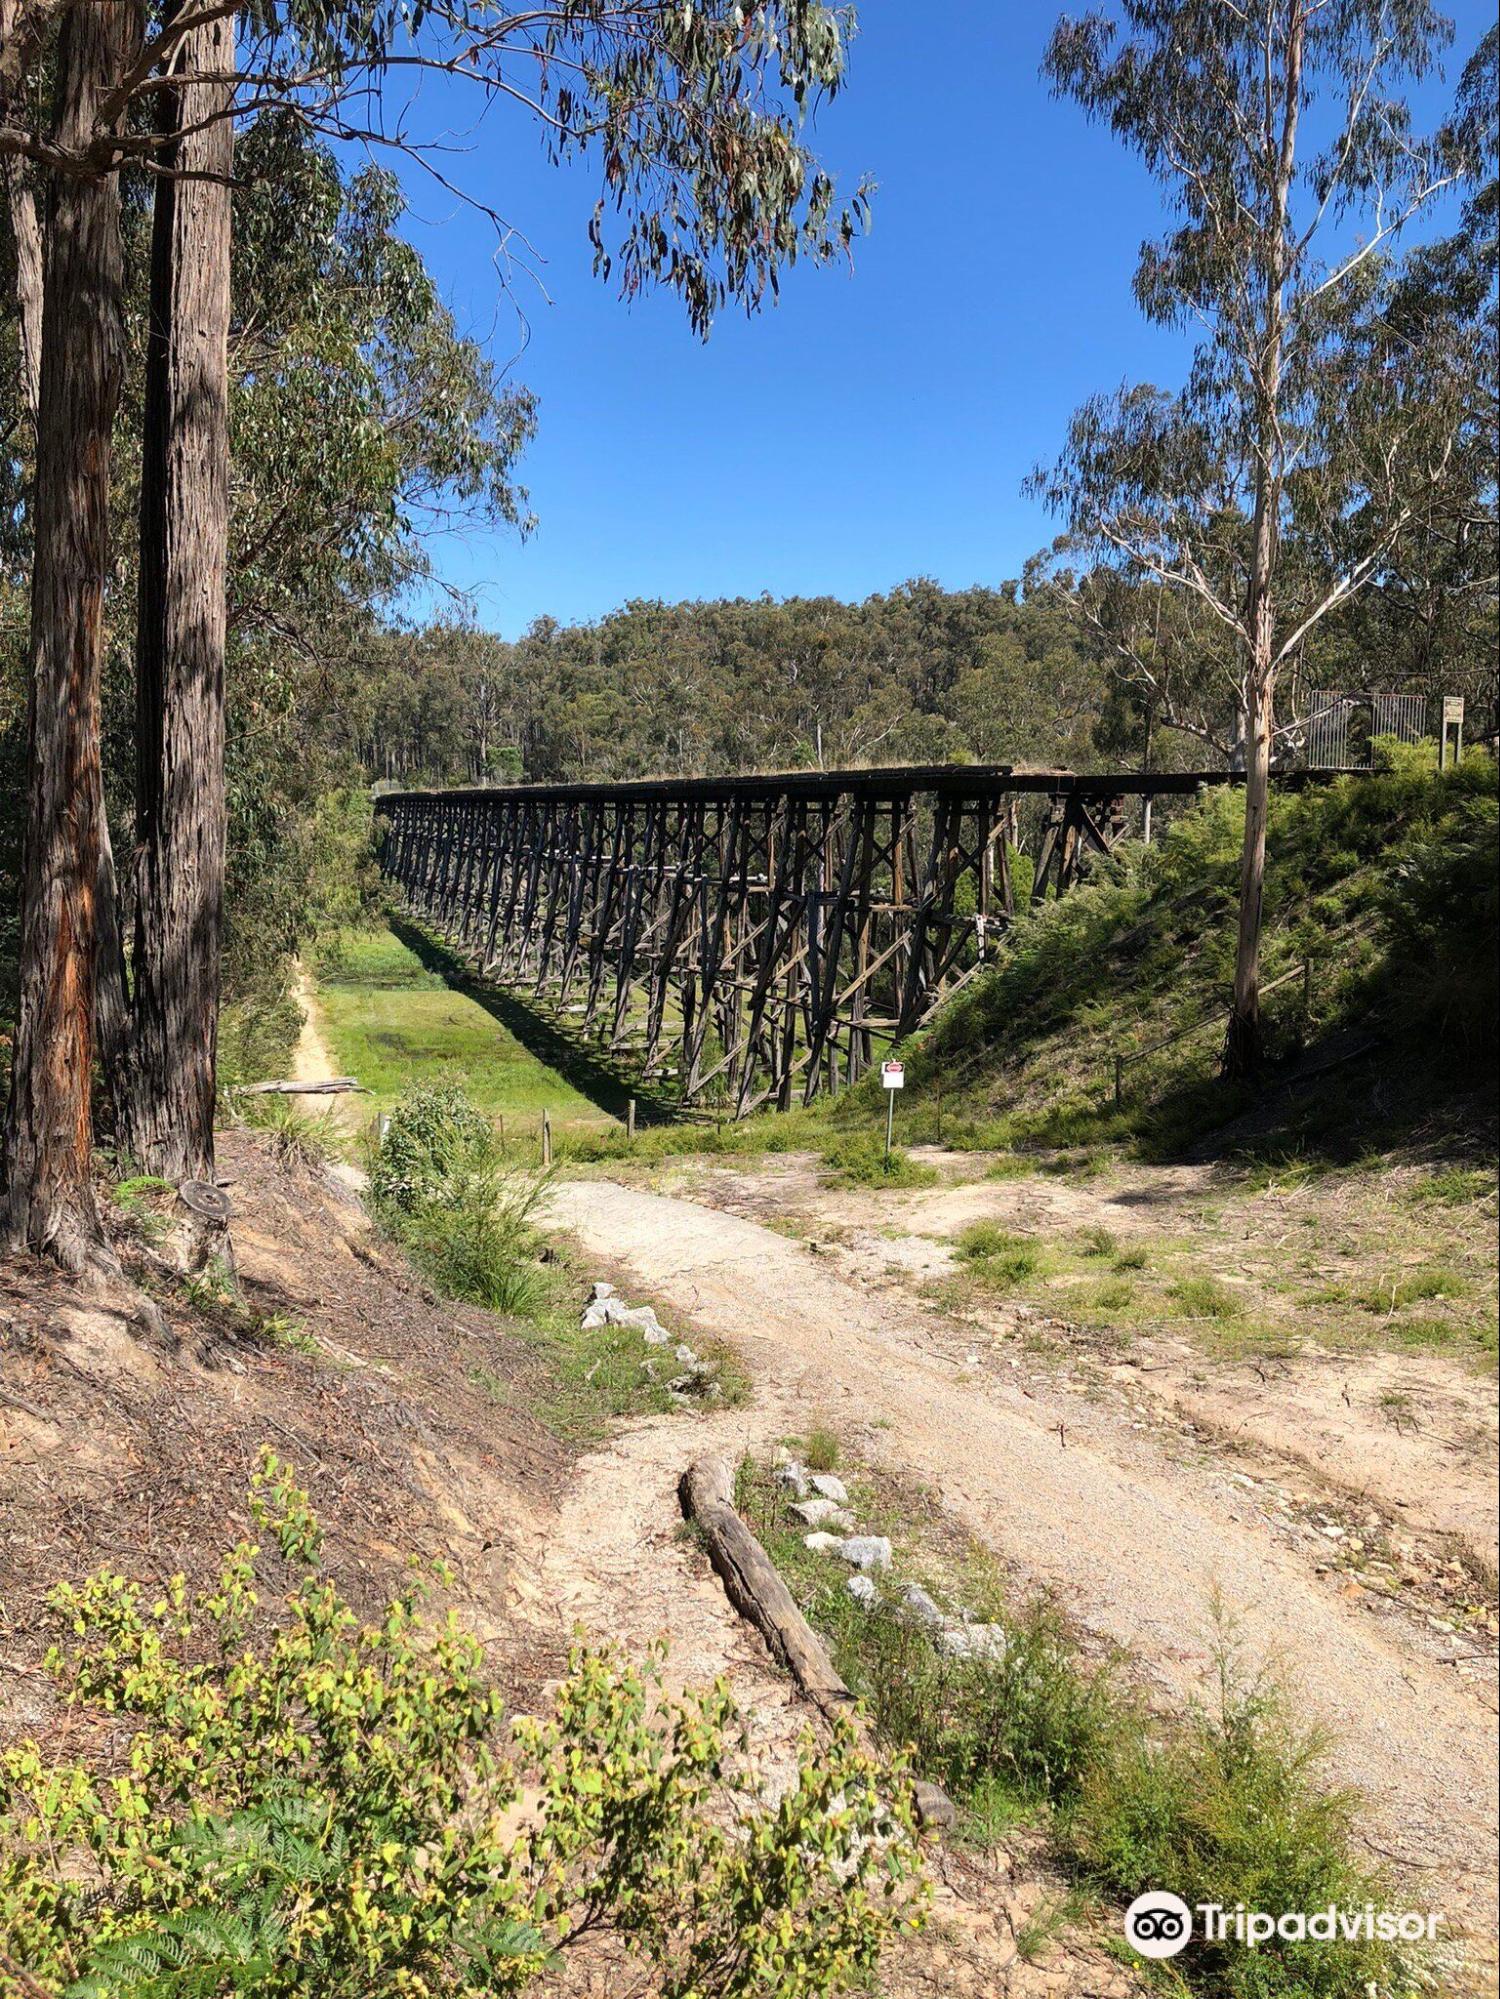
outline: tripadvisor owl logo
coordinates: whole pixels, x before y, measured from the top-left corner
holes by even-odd
[[[1193,1926],[1191,1909],[1176,1895],[1161,1891],[1150,1891],[1137,1897],[1125,1912],[1124,1927],[1126,1939],[1140,1956],[1150,1959],[1165,1959],[1177,1955],[1191,1939]]]
[[[1367,1902],[1361,1907],[1346,1908],[1333,1904],[1314,1910],[1285,1911],[1278,1915],[1244,1906],[1199,1902],[1195,1910],[1179,1897],[1166,1891],[1149,1891],[1138,1896],[1124,1913],[1125,1939],[1143,1959],[1165,1959],[1179,1954],[1194,1936],[1196,1912],[1198,1933],[1207,1944],[1234,1944],[1254,1950],[1276,1942],[1298,1943],[1366,1940],[1432,1942],[1444,1918],[1440,1912],[1392,1911]]]

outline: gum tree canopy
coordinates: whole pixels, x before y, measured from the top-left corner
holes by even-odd
[[[525,8],[474,0],[0,0],[0,154],[16,240],[41,246],[19,317],[38,345],[27,829],[22,891],[20,999],[5,1137],[5,1234],[76,1265],[99,1252],[89,1178],[100,936],[113,960],[113,872],[100,796],[99,712],[112,436],[122,377],[121,179],[138,173],[153,189],[151,301],[141,473],[135,925],[128,989],[105,994],[106,1040],[126,1138],[143,1167],[181,1177],[210,1171],[223,867],[223,697],[230,220],[234,121],[276,107],[329,137],[404,149],[448,185],[449,155],[422,142],[420,81],[437,71],[472,84],[482,105],[532,122],[553,159],[584,154],[599,166],[600,194],[588,226],[597,273],[628,298],[654,286],[675,292],[699,334],[729,300],[756,309],[799,255],[822,261],[846,251],[863,219],[864,190],[842,205],[801,137],[804,111],[843,85],[853,14],[807,0],[554,0]]]
[[[1268,791],[1278,677],[1323,620],[1387,573],[1399,549],[1440,507],[1467,460],[1461,441],[1483,423],[1486,399],[1472,320],[1459,313],[1402,311],[1402,231],[1436,196],[1479,168],[1464,118],[1429,139],[1416,135],[1403,88],[1432,69],[1450,29],[1427,0],[1260,0],[1248,8],[1211,0],[1125,0],[1117,15],[1061,19],[1045,61],[1054,86],[1136,151],[1160,185],[1175,224],[1141,251],[1134,296],[1150,321],[1197,335],[1185,385],[1174,392],[1139,384],[1090,401],[1074,415],[1061,459],[1030,482],[1067,524],[1053,555],[1082,569],[1079,599],[1158,718],[1214,740],[1215,727],[1182,698],[1214,684],[1235,721],[1225,745],[1247,775],[1240,928],[1226,1068],[1249,1070],[1260,1053],[1259,944]]]

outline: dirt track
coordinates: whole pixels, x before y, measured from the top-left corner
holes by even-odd
[[[1081,1625],[1128,1647],[1176,1699],[1200,1690],[1212,1661],[1216,1594],[1250,1655],[1276,1661],[1304,1707],[1335,1734],[1337,1775],[1366,1793],[1378,1856],[1400,1864],[1415,1902],[1448,1912],[1486,1952],[1494,1933],[1497,1760],[1492,1716],[1401,1617],[1377,1618],[1346,1601],[1268,1527],[1256,1499],[1213,1462],[1170,1457],[1160,1443],[1058,1383],[1002,1379],[965,1353],[966,1330],[918,1303],[852,1282],[808,1249],[751,1220],[605,1180],[558,1186],[553,1211],[591,1253],[625,1266],[654,1297],[740,1348],[756,1379],[754,1406],[713,1422],[728,1447],[754,1446],[819,1419],[831,1421],[873,1460],[928,1482],[950,1512],[1016,1571],[1051,1588]],[[612,1513],[623,1529],[650,1493],[652,1517],[671,1504],[667,1466],[651,1448],[607,1452]],[[650,1592],[651,1559],[636,1540],[631,1551],[602,1546],[584,1597],[633,1575],[635,1588]],[[617,1539],[595,1519],[595,1539]]]

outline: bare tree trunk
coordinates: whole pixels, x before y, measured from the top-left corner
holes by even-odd
[[[49,192],[37,434],[28,727],[28,805],[21,901],[20,998],[5,1135],[5,1234],[11,1245],[49,1251],[68,1267],[79,1267],[103,1248],[91,1185],[95,906],[102,804],[99,733],[103,595],[107,570],[112,427],[120,392],[124,358],[119,190],[114,174],[88,179],[54,173]],[[57,50],[57,136],[60,144],[81,151],[95,136],[98,103],[118,77],[135,8],[128,0],[101,0],[64,14]]]
[[[1260,952],[1275,673],[1275,590],[1283,464],[1280,400],[1285,332],[1285,289],[1289,253],[1286,232],[1295,160],[1306,22],[1301,0],[1290,0],[1278,134],[1272,131],[1270,39],[1278,26],[1274,9],[1268,15],[1266,138],[1274,189],[1265,242],[1264,337],[1255,387],[1256,479],[1246,626],[1249,640],[1244,693],[1244,761],[1246,800],[1233,1005],[1222,1065],[1227,1076],[1247,1076],[1261,1061]]]
[[[142,475],[137,663],[137,877],[131,1060],[125,1124],[128,1149],[143,1168],[175,1180],[211,1176],[225,845],[224,686],[228,504],[227,356],[233,132],[228,114],[235,40],[232,18],[225,16],[192,30],[177,57],[183,81],[163,102],[168,131],[183,133],[166,147],[155,191]]]
[[[1271,689],[1251,685],[1248,704],[1245,823],[1241,868],[1237,947],[1233,1006],[1226,1039],[1224,1065],[1226,1075],[1243,1076],[1252,1073],[1262,1057],[1261,1032],[1259,943],[1263,908],[1273,711]]]

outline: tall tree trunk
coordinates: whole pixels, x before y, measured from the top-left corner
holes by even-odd
[[[1263,907],[1273,710],[1271,688],[1251,683],[1247,705],[1245,784],[1245,820],[1241,867],[1235,980],[1232,1011],[1225,1044],[1224,1069],[1231,1077],[1252,1074],[1262,1057],[1259,946]]]
[[[178,1180],[212,1173],[225,838],[224,681],[228,500],[227,342],[230,302],[233,20],[222,16],[191,31],[178,56],[181,86],[167,95],[162,110],[170,134],[154,199],[140,528],[140,573],[137,648],[137,876],[132,1010],[133,1036],[125,1136],[131,1155],[147,1170]]]
[[[1273,39],[1279,24],[1274,9],[1267,15],[1267,146],[1272,192],[1265,233],[1263,339],[1258,357],[1259,379],[1255,384],[1256,470],[1250,571],[1245,624],[1248,641],[1244,687],[1243,726],[1246,805],[1242,848],[1241,891],[1232,1010],[1222,1064],[1228,1076],[1247,1076],[1259,1065],[1263,1051],[1260,1000],[1260,951],[1275,675],[1275,585],[1284,458],[1280,404],[1285,334],[1285,289],[1288,262],[1287,223],[1295,162],[1306,24],[1302,0],[1290,0],[1277,132],[1273,132],[1269,97]],[[1232,753],[1231,768],[1240,768]]]
[[[28,729],[28,803],[21,900],[20,995],[4,1146],[4,1228],[11,1245],[49,1251],[69,1267],[79,1267],[102,1248],[91,1185],[95,901],[102,806],[99,733],[103,595],[107,571],[111,436],[123,371],[122,272],[118,183],[112,172],[91,180],[53,172],[49,191],[36,460]],[[120,73],[134,8],[130,0],[100,0],[65,13],[58,40],[56,135],[61,146],[80,150],[95,137],[98,104]]]
[[[23,402],[34,431],[39,408],[40,390],[43,297],[43,243],[36,202],[23,160],[9,155],[0,166],[16,261],[16,293]],[[16,27],[17,0],[0,0],[0,48],[10,50]],[[0,67],[0,118],[9,123],[19,75]]]
[[[8,155],[1,168],[16,263],[16,293],[23,400],[30,425],[33,452],[40,397],[44,277],[42,232],[35,195],[22,160]],[[107,815],[100,818],[100,865],[96,891],[96,1030],[99,1062],[107,1078],[121,1073],[128,1029],[125,966],[118,922],[117,886]],[[0,46],[9,43],[15,27],[16,0],[0,0]],[[11,106],[5,76],[0,72],[0,117],[9,117]]]

